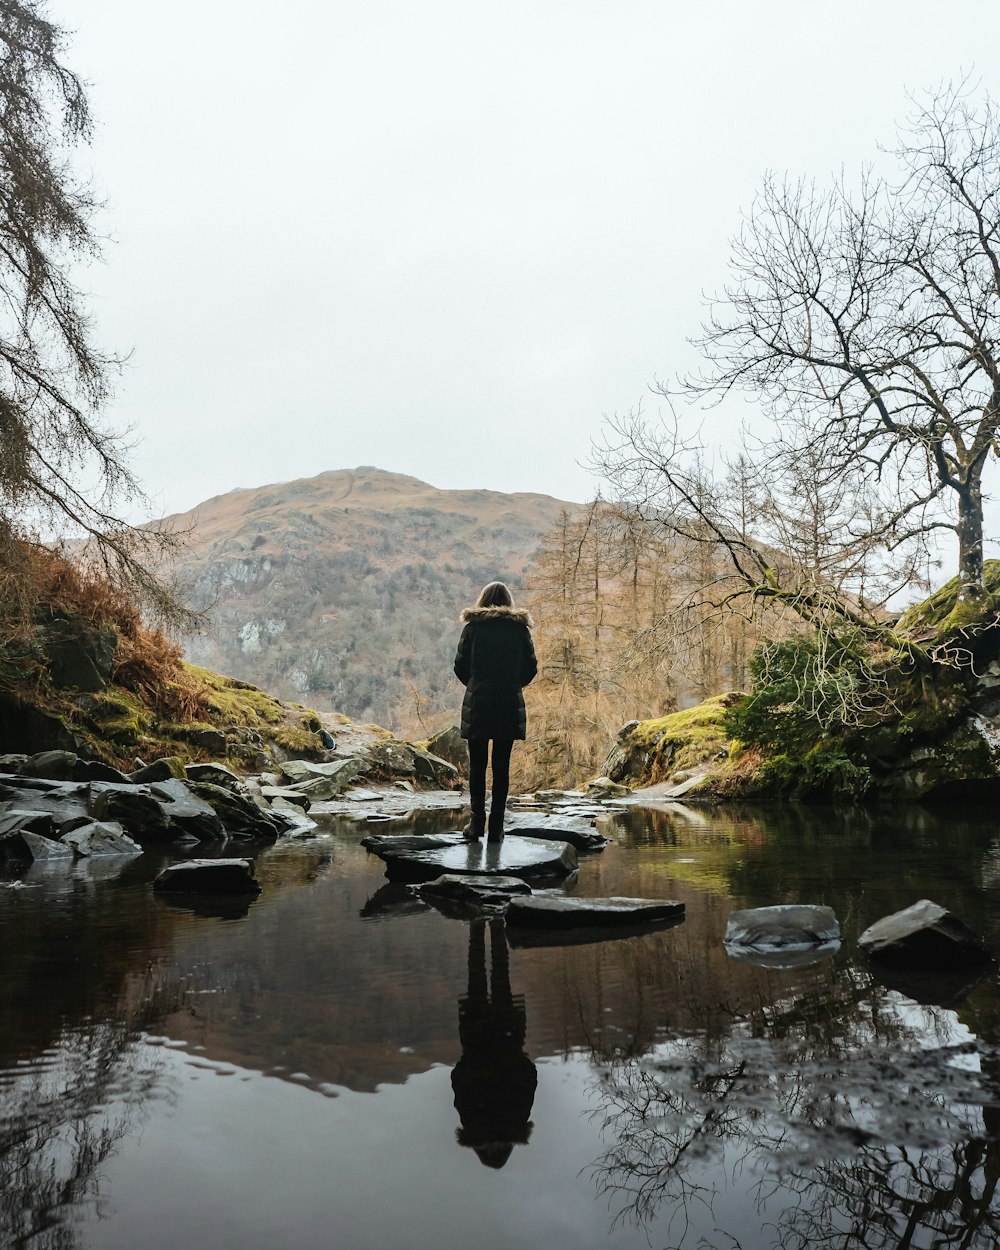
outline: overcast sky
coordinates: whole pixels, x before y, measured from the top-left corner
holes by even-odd
[[[765,169],[826,176],[873,158],[907,108],[904,94],[973,68],[993,91],[1000,22],[997,0],[843,2],[833,5],[625,0],[363,0],[282,0],[177,0],[166,6],[123,0],[50,0],[50,17],[75,31],[67,61],[88,80],[98,125],[87,163],[108,205],[101,224],[110,236],[104,263],[85,274],[103,345],[133,353],[116,395],[115,418],[136,430],[135,463],[158,512],[177,511],[224,491],[364,464],[415,475],[438,486],[538,491],[580,501],[594,494],[595,481],[581,465],[605,414],[635,405],[651,380],[693,363],[686,341],[700,326],[703,292],[724,280],[728,240]]]

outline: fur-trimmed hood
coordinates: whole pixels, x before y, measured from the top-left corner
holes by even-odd
[[[533,627],[533,621],[528,611],[506,606],[465,608],[461,614],[462,623],[467,623],[480,620],[501,619],[509,619],[517,623],[525,625],[529,629]]]

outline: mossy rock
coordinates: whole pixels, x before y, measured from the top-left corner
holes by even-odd
[[[733,691],[707,699],[698,705],[653,720],[639,721],[626,726],[605,765],[604,772],[616,782],[628,781],[640,785],[655,784],[677,771],[700,769],[728,754],[729,739],[723,727],[723,719],[728,709],[743,696]]]
[[[896,632],[902,636],[917,641],[945,641],[951,636],[980,627],[996,626],[1000,617],[1000,560],[986,560],[984,564],[985,592],[978,603],[960,601],[960,579],[956,576],[922,602],[907,609],[897,623]]]

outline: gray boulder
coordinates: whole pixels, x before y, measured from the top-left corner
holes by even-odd
[[[185,861],[166,867],[153,881],[153,891],[164,893],[259,894],[262,888],[256,879],[254,866],[251,860],[236,858],[222,859],[200,859]]]
[[[89,785],[91,794],[90,813],[94,819],[104,822],[117,823],[128,829],[131,835],[142,843],[169,841],[178,834],[166,812],[163,803],[145,786],[130,784],[122,786],[103,782],[94,782]]]
[[[208,783],[237,791],[242,788],[241,778],[234,772],[224,765],[214,762],[188,764],[185,768],[185,775],[192,781]]]
[[[74,769],[79,762],[79,757],[76,753],[65,750],[48,750],[30,756],[23,765],[21,771],[26,776],[61,781],[77,780],[74,776]]]
[[[226,831],[222,821],[212,806],[193,793],[185,782],[176,778],[150,784],[150,793],[160,802],[172,830],[177,835],[187,835],[201,841],[225,838]]]
[[[28,830],[23,830],[21,836],[30,854],[33,861],[41,863],[70,863],[73,858],[73,851],[61,841],[39,835]]]
[[[260,786],[260,793],[262,797],[272,803],[279,798],[299,807],[304,811],[308,811],[310,804],[310,799],[308,795],[299,789],[291,787],[273,786]]]
[[[44,648],[49,675],[56,685],[84,691],[97,691],[103,689],[109,681],[117,643],[117,632],[111,627],[94,625],[79,618],[68,619],[56,618],[46,623]]]
[[[11,809],[28,810],[48,813],[51,817],[55,830],[64,831],[73,823],[81,823],[91,818],[90,803],[90,785],[83,783],[60,782],[44,779],[16,776],[0,776],[0,800],[9,803]],[[35,831],[45,833],[44,829]]]
[[[114,767],[99,760],[91,760],[79,759],[73,768],[72,779],[78,781],[110,781],[119,784],[129,784],[131,780],[129,776]]]
[[[288,826],[287,820],[272,812],[263,810],[249,797],[209,783],[191,782],[190,787],[194,794],[212,808],[221,821],[226,833],[234,837],[248,837],[264,839],[273,842]]]
[[[142,853],[142,847],[126,834],[121,824],[114,822],[93,821],[62,836],[61,842],[67,849],[82,857],[115,856],[134,856]]]
[[[907,908],[878,920],[864,931],[857,942],[871,959],[902,966],[957,971],[964,966],[994,962],[992,954],[965,924],[945,908],[925,898]]]
[[[459,726],[453,726],[432,736],[427,743],[427,750],[431,755],[447,761],[463,776],[467,776],[469,771],[469,759],[468,744],[461,736]]]
[[[729,916],[724,940],[726,946],[736,949],[749,948],[758,951],[777,951],[802,950],[840,942],[840,925],[832,909],[825,906],[792,904],[734,911]]]
[[[47,840],[52,837],[55,829],[51,813],[37,810],[14,809],[3,812],[0,816],[0,862],[30,862],[35,856],[31,839],[37,837]]]
[[[137,761],[137,768],[128,775],[128,781],[137,784],[149,784],[157,782],[164,782],[180,777],[184,775],[184,768],[179,756],[160,757],[147,764],[141,764]]]
[[[450,789],[462,787],[458,769],[449,761],[413,747],[412,753],[415,777],[419,782],[440,788]]]

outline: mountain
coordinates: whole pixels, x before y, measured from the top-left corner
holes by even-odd
[[[577,505],[539,494],[439,489],[409,476],[366,467],[325,472],[311,478],[230,492],[168,519],[174,529],[190,533],[177,573],[192,605],[208,614],[209,628],[186,643],[187,656],[198,664],[257,684],[275,695],[399,729],[440,718],[459,704],[460,691],[451,669],[462,607],[472,603],[484,583],[499,578],[517,589],[540,540],[566,510],[575,514]]]

